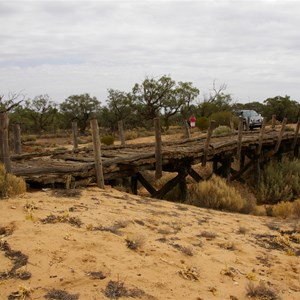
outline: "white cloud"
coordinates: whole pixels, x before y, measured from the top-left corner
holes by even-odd
[[[0,3],[0,78],[3,88],[0,92],[26,90],[30,97],[46,93],[60,101],[72,94],[87,92],[96,96],[101,100],[106,98],[108,87],[129,91],[136,82],[141,82],[146,74],[157,76],[169,74],[176,80],[191,81],[204,92],[210,88],[214,79],[221,83],[227,83],[229,92],[240,101],[259,101],[278,94],[287,94],[296,100],[300,100],[297,84],[299,80],[300,56],[299,25],[300,2],[290,1],[128,1],[2,1]]]

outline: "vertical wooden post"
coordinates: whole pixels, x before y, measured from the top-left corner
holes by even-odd
[[[9,152],[8,130],[9,120],[7,114],[5,113],[7,112],[0,112],[0,163],[1,161],[4,165],[7,172],[11,172],[11,164]]]
[[[241,115],[239,118],[238,135],[237,146],[237,150],[236,157],[239,162],[241,158],[242,141],[243,127],[243,118]]]
[[[250,117],[248,116],[246,120],[246,130],[249,131],[250,127]]]
[[[15,124],[13,128],[14,128],[14,150],[16,154],[20,154],[22,153],[21,140],[21,133],[20,124]]]
[[[253,174],[254,182],[255,186],[258,187],[260,183],[260,161],[259,156],[256,156],[254,159],[254,164],[253,168],[254,170]]]
[[[119,122],[118,120],[118,125],[119,137],[121,145],[121,146],[125,146],[125,138],[124,131],[123,122],[121,119]]]
[[[104,187],[104,180],[102,164],[101,151],[101,144],[99,136],[99,129],[98,124],[96,119],[90,121],[91,126],[92,130],[93,146],[94,152],[95,164],[97,183],[98,187],[103,189]]]
[[[189,126],[188,121],[186,121],[184,122],[185,128],[185,134],[186,138],[190,138],[190,130]]]
[[[257,148],[256,155],[260,156],[262,148],[263,138],[265,130],[265,125],[266,121],[264,118],[262,124],[260,131],[259,139],[259,143]]]
[[[277,153],[279,149],[282,139],[282,138],[285,128],[287,122],[287,118],[284,118],[282,123],[281,130],[278,136],[278,140],[276,145],[274,149],[274,153]]]
[[[187,168],[183,168],[179,171],[182,172],[184,174],[180,181],[179,180],[178,186],[179,184],[180,195],[180,199],[183,203],[186,200],[187,196],[187,186],[186,177],[188,173],[187,172]]]
[[[298,122],[297,123],[294,137],[291,147],[291,149],[294,153],[294,157],[295,157],[299,156],[295,153],[297,152],[295,151],[298,139],[299,130],[300,126],[300,118],[298,118]]]
[[[78,135],[77,122],[72,122],[72,129],[73,145],[73,151],[77,151],[78,149]]]
[[[203,152],[202,162],[202,166],[206,166],[208,150],[210,141],[212,134],[212,133],[216,126],[216,122],[213,120],[211,120],[210,123],[210,125],[208,129],[207,136],[204,147]]]
[[[276,116],[274,113],[272,116],[272,120],[271,127],[274,131],[275,128],[276,118]]]
[[[155,149],[156,167],[155,178],[158,179],[162,177],[162,142],[161,137],[160,118],[158,117],[154,119],[155,134],[155,138],[156,142],[155,145]]]
[[[131,190],[134,195],[138,195],[137,194],[138,178],[137,175],[133,175],[131,178]]]

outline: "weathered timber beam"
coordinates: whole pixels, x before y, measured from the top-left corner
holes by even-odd
[[[251,160],[241,169],[235,174],[231,177],[231,180],[234,180],[238,178],[246,172],[252,165],[254,161],[253,159]]]
[[[190,176],[197,182],[199,182],[203,180],[203,178],[190,166],[191,167],[187,168],[187,171]]]
[[[135,175],[137,176],[137,180],[140,181],[141,184],[145,187],[148,192],[152,195],[156,193],[156,189],[150,184],[140,172],[139,172]]]
[[[137,188],[138,182],[136,174],[135,176],[134,174],[131,178],[131,190],[134,195],[137,195]]]
[[[283,135],[287,121],[287,118],[284,118],[283,121],[280,132],[278,136],[278,140],[274,149],[274,153],[277,153],[281,144]]]
[[[162,188],[152,195],[153,198],[156,198],[161,199],[171,190],[184,178],[187,176],[187,171],[185,170],[181,170],[176,177],[167,182]]]

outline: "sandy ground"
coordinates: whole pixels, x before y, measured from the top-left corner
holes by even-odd
[[[32,192],[10,199],[0,200],[0,299],[61,299],[65,300],[82,299],[86,300],[103,299],[184,299],[188,300],[231,299],[249,299],[247,293],[257,297],[252,299],[278,299],[293,300],[300,299],[300,219],[282,221],[274,218],[225,213],[127,194],[108,187],[103,190],[93,187],[86,189],[77,191],[47,190]]]

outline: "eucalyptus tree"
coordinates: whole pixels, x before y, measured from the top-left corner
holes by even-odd
[[[21,119],[27,126],[31,124],[32,129],[37,133],[41,133],[46,131],[53,130],[57,129],[56,117],[58,113],[57,104],[53,101],[51,99],[46,93],[45,95],[41,95],[37,96],[33,99],[29,99],[25,101],[25,107],[20,111],[22,119]]]
[[[133,108],[137,111],[137,115],[144,121],[151,120],[157,116],[161,116],[164,118],[165,124],[168,128],[170,117],[179,112],[184,105],[189,105],[195,98],[199,94],[199,90],[193,86],[191,82],[180,82],[178,83],[170,77],[165,75],[158,79],[152,78],[147,78],[140,84],[135,84],[132,90],[131,96]]]
[[[286,116],[288,120],[290,122],[296,122],[299,116],[300,106],[299,102],[298,102],[289,98],[291,97],[286,95],[287,96],[276,96],[272,98],[267,98],[264,102],[265,105],[263,115],[269,120],[271,119],[273,114],[275,114],[277,120],[282,121]]]
[[[60,109],[69,123],[73,121],[77,121],[79,129],[81,134],[85,134],[86,129],[88,125],[89,120],[98,113],[101,107],[100,102],[96,97],[91,97],[87,92],[86,94],[76,95],[72,95],[67,98],[64,102],[60,104]]]

